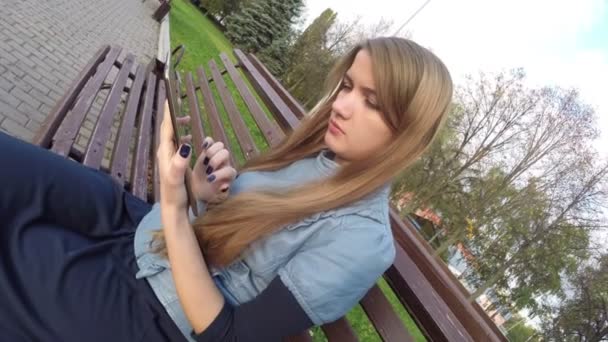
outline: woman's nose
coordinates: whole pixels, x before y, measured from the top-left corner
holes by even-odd
[[[332,110],[337,114],[344,118],[348,118],[352,115],[353,107],[353,103],[350,92],[346,94],[338,94],[338,95],[332,104]]]

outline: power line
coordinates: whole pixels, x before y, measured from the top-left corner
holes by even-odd
[[[424,4],[407,19],[399,28],[393,35],[395,36],[413,19],[428,3],[432,0],[427,0]]]

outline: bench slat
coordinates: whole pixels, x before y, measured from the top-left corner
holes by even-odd
[[[289,132],[296,128],[299,124],[299,120],[293,112],[280,97],[264,77],[260,73],[244,54],[241,50],[235,48],[234,52],[240,64],[245,71],[245,73],[254,87],[273,114],[284,132]]]
[[[231,123],[244,155],[245,159],[250,159],[259,153],[259,152],[243,119],[237,108],[235,103],[214,60],[210,60],[209,65],[213,79],[217,88]]]
[[[118,47],[112,47],[110,51],[106,56],[105,60],[100,64],[95,74],[84,87],[71,113],[62,123],[53,139],[52,151],[60,155],[64,156],[68,155],[71,147],[74,142],[86,115],[99,91],[101,86],[119,55],[122,49]]]
[[[128,77],[135,58],[132,54],[129,54],[124,61],[107,98],[103,106],[93,133],[85,153],[85,157],[83,161],[84,165],[98,169],[103,159],[105,146],[110,135],[110,131],[113,123],[113,116],[118,111],[118,107],[120,102],[123,90],[127,83]]]
[[[228,73],[235,84],[241,96],[245,102],[262,133],[263,133],[267,141],[270,146],[275,146],[283,139],[285,135],[275,123],[269,120],[262,108],[255,99],[253,95],[240,76],[232,62],[225,53],[221,53],[220,57],[224,64]]]
[[[478,304],[469,302],[465,294],[466,290],[459,283],[443,263],[433,256],[431,248],[419,235],[415,228],[403,221],[395,210],[391,208],[390,216],[393,233],[400,246],[406,251],[408,259],[415,267],[417,272],[426,285],[433,289],[432,293],[438,297],[449,312],[449,320],[458,319],[452,323],[472,340],[495,341],[506,341],[506,339],[485,313],[474,309]],[[416,285],[415,279],[410,280],[411,275],[399,271],[398,273],[392,272],[394,276],[406,277],[404,281]],[[427,310],[433,310],[433,306],[427,306],[425,300],[417,311],[427,314]],[[432,319],[438,324],[443,323],[447,316],[442,319],[432,315]]]
[[[409,334],[401,320],[393,309],[390,303],[381,290],[377,285],[374,285],[361,301],[361,306],[376,329],[383,341],[390,342],[406,342],[413,341],[413,337]]]
[[[152,73],[148,73],[146,84],[146,89],[137,140],[136,154],[134,160],[134,165],[132,179],[132,193],[143,200],[147,202],[148,165],[150,155],[150,139],[152,112],[154,104],[154,93],[156,89],[156,76]]]
[[[322,325],[321,328],[326,336],[329,342],[358,342],[359,340],[357,336],[351,326],[349,322],[343,317],[331,323]]]
[[[192,73],[188,72],[186,76],[186,91],[188,99],[190,111],[190,115],[191,119],[190,124],[194,150],[197,156],[202,150],[203,141],[206,135],[201,119],[201,115],[197,97],[196,95]]]
[[[393,265],[389,268],[385,274],[388,283],[394,289],[395,293],[401,302],[407,307],[409,312],[413,313],[413,317],[417,322],[421,330],[433,341],[473,341],[467,332],[447,305],[437,293],[421,271],[398,243],[396,243],[396,256]]]
[[[213,137],[215,141],[222,141],[229,151],[234,151],[228,138],[221,120],[219,114],[217,107],[214,101],[210,87],[208,83],[208,78],[202,66],[197,69],[197,73],[199,84],[203,97],[203,101],[213,133]],[[236,169],[238,165],[234,156],[234,153],[230,153],[230,157],[231,163]]]
[[[302,119],[307,111],[302,106],[283,86],[270,72],[259,60],[256,56],[252,54],[247,54],[252,64],[256,66],[257,69],[260,73],[269,83],[272,87],[288,106],[299,119]]]
[[[49,148],[53,137],[80,92],[87,82],[96,71],[98,66],[106,57],[110,49],[109,45],[102,46],[88,62],[67,91],[55,106],[45,119],[40,129],[37,133],[32,142],[37,145],[44,148]]]
[[[117,140],[113,153],[111,165],[111,175],[120,185],[124,185],[128,178],[127,171],[127,166],[129,155],[129,151],[131,142],[138,108],[140,102],[141,94],[146,75],[145,68],[139,64],[136,71],[134,80],[130,89]]]

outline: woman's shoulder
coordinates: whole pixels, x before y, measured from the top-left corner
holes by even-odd
[[[348,254],[350,253],[361,254],[361,249],[365,249],[367,257],[373,257],[367,260],[371,262],[378,262],[378,259],[384,259],[391,264],[394,253],[394,241],[388,216],[388,203],[384,204],[380,201],[373,203],[369,202],[350,205],[346,207],[337,209],[321,215],[318,219],[331,218],[332,224],[319,230],[317,238],[329,241],[334,241],[342,248],[337,248],[335,252]],[[353,260],[360,260],[354,256]]]
[[[343,217],[343,220],[350,224],[353,221],[363,221],[370,220],[384,227],[390,225],[389,216],[389,201],[388,197],[389,187],[387,185],[365,197],[343,207],[336,209],[336,214]]]

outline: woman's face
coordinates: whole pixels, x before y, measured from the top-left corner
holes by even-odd
[[[382,112],[378,109],[378,103],[375,91],[375,85],[371,58],[367,50],[360,50],[357,54],[353,63],[344,76],[341,88],[332,106],[329,126],[324,138],[325,143],[336,155],[336,161],[341,164],[353,161],[366,159],[387,146],[392,136],[391,130],[384,120]]]

